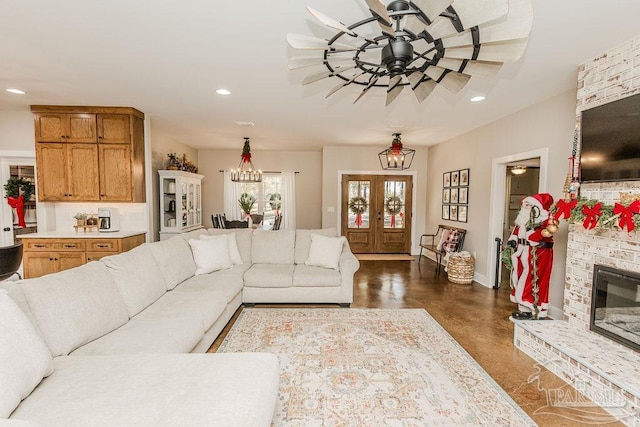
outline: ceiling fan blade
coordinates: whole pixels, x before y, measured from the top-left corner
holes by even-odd
[[[315,74],[308,76],[303,80],[302,85],[307,85],[326,78],[334,76],[339,73],[355,68],[355,66],[350,66],[346,67],[335,67],[333,71],[327,71]]]
[[[411,0],[411,2],[421,10],[427,17],[431,21],[438,17],[440,13],[444,11],[448,7],[452,4],[453,0]]]
[[[389,16],[387,10],[386,5],[380,0],[365,0],[369,9],[377,18],[381,19],[387,26],[391,26],[393,21]]]
[[[289,59],[288,68],[291,70],[308,67],[322,65],[325,63],[325,58],[316,56],[314,57],[294,57]],[[332,64],[338,62],[348,62],[353,61],[353,56],[337,57],[333,54],[330,61]]]
[[[307,10],[319,21],[325,25],[329,27],[345,33],[350,35],[356,38],[356,34],[346,26],[340,22],[308,6],[307,5]]]
[[[477,59],[483,61],[510,62],[517,61],[524,52],[527,46],[527,39],[519,39],[500,42],[483,44],[480,49]],[[473,46],[463,46],[459,47],[445,49],[444,55],[446,58],[467,59],[472,59],[474,50]]]
[[[332,95],[339,90],[355,81],[358,77],[362,76],[366,72],[360,72],[362,73],[353,74],[350,79],[351,80],[345,81],[347,82],[343,81],[336,86],[327,94],[325,98],[327,98]]]
[[[401,93],[405,86],[401,84],[402,82],[402,77],[400,75],[391,77],[387,91],[386,103],[385,106],[387,106],[393,102],[397,97]]]
[[[479,44],[526,38],[527,38],[531,30],[533,18],[533,10],[531,0],[510,0],[508,14],[502,19],[484,24],[479,25]],[[473,44],[472,33],[468,31],[442,39],[445,48],[469,45]]]
[[[351,45],[340,43],[334,43],[329,45],[327,40],[298,34],[290,33],[287,36],[287,41],[293,48],[298,49],[321,50],[339,49],[340,50],[358,50],[358,48]]]
[[[412,89],[419,103],[421,103],[432,93],[436,86],[435,80],[429,78],[425,80],[425,75],[420,72],[414,72],[408,76]]]
[[[458,92],[467,84],[471,77],[470,75],[447,70],[437,66],[429,66],[426,71],[426,75],[430,77],[448,90],[454,93]]]
[[[459,72],[462,72],[469,75],[484,78],[493,78],[499,71],[502,67],[503,63],[499,62],[465,60],[448,58],[443,58],[438,61],[437,65],[444,68]]]
[[[458,16],[461,24],[465,30],[507,15],[509,8],[509,0],[455,0],[452,5]],[[442,38],[459,33],[452,24],[450,19],[441,15],[432,22],[427,28],[428,33],[435,39]]]
[[[366,87],[365,87],[354,101],[353,103],[355,104],[357,102],[372,88],[379,79],[379,77],[377,76],[373,78]]]

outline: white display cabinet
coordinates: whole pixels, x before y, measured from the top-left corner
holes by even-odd
[[[160,240],[164,240],[177,234],[196,229],[202,228],[202,192],[201,181],[205,176],[187,172],[171,170],[159,170],[159,174],[160,210]]]

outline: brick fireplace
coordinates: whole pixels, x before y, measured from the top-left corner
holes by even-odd
[[[589,331],[594,267],[595,263],[640,274],[640,231],[633,233],[612,229],[585,230],[581,224],[571,224],[569,228],[564,293],[563,320],[537,321],[515,321],[514,344],[528,355],[563,379],[595,404],[604,408],[616,419],[627,425],[640,426],[640,354],[606,337]],[[579,130],[582,111],[639,93],[640,89],[640,36],[579,66],[576,112],[576,126]],[[581,196],[610,205],[621,201],[622,196],[640,196],[640,181],[583,184],[580,190]],[[572,404],[570,399],[563,404]]]

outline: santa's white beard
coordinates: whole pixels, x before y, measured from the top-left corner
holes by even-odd
[[[530,218],[531,212],[531,206],[523,206],[520,210],[515,220],[514,221],[515,224],[521,227],[526,227],[526,225],[530,222],[531,216]]]

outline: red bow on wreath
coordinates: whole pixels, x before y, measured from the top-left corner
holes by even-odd
[[[13,197],[7,197],[7,201],[11,208],[16,208],[16,214],[18,218],[18,226],[26,228],[25,218],[24,203],[24,197],[25,196],[21,195],[17,198]]]
[[[586,229],[592,229],[596,227],[598,219],[602,214],[602,205],[598,202],[591,208],[586,205],[582,206],[582,211],[585,216],[585,219],[582,226]]]
[[[561,219],[561,217],[566,219],[570,218],[571,214],[571,210],[573,210],[576,206],[578,201],[575,199],[568,203],[562,199],[557,202],[556,209],[554,216],[555,220]]]
[[[614,214],[620,216],[619,227],[622,229],[626,228],[628,232],[632,232],[635,227],[633,215],[640,213],[640,201],[636,200],[627,207],[624,206],[618,203],[615,203],[614,210]]]

